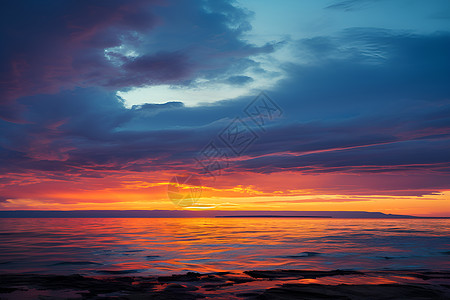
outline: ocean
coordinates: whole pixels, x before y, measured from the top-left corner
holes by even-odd
[[[0,223],[0,273],[43,274],[78,274],[91,276],[135,274],[140,275],[164,275],[191,271],[200,272],[289,269],[334,270],[450,270],[450,219],[356,219],[280,218],[56,218],[1,218]]]

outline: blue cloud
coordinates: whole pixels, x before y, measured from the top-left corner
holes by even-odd
[[[242,76],[232,76],[228,78],[227,79],[226,81],[231,84],[234,85],[244,85],[253,81],[253,78],[249,77],[250,76],[246,76],[240,75]]]

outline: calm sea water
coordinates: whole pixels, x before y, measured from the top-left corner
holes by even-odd
[[[290,218],[209,218],[79,219],[0,219],[0,273],[82,274],[86,275],[137,274],[143,275],[183,273],[189,271],[205,272],[287,268],[328,270],[333,269],[375,270],[396,269],[417,269],[450,270],[450,220],[374,219],[312,219]]]

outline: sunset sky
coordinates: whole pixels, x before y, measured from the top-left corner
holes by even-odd
[[[67,0],[63,1],[9,1],[3,4],[1,15],[0,122],[0,210],[174,209],[364,211],[431,216],[450,216],[450,2],[413,0],[227,1],[114,0],[108,1]],[[202,197],[191,207],[178,207],[170,200],[167,191],[173,176],[198,176],[201,180]],[[226,164],[214,178],[209,177],[199,159],[211,143],[217,146]],[[250,142],[238,151],[224,141],[228,131],[237,121],[248,131]],[[248,112],[258,100],[258,95],[275,108],[262,127]]]

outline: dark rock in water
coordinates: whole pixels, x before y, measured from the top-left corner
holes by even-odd
[[[0,294],[5,293],[10,293],[15,291],[19,289],[17,288],[13,288],[3,287],[1,288],[0,289]]]
[[[254,278],[284,278],[288,277],[307,278],[315,278],[327,276],[344,275],[362,275],[363,273],[356,271],[337,270],[329,271],[320,271],[298,270],[275,270],[273,271],[245,271],[244,273]]]
[[[135,286],[131,284],[134,280],[129,277],[102,279],[91,278],[78,275],[61,276],[59,275],[0,275],[0,288],[9,287],[28,287],[46,290],[72,290],[89,291],[89,295],[95,295],[107,293],[122,292],[136,292],[141,290],[139,286]]]
[[[139,270],[97,270],[99,271],[95,271],[100,274],[111,275],[119,275],[130,274],[142,272]]]
[[[260,295],[259,294],[254,292],[247,292],[245,293],[240,293],[236,294],[236,296],[245,298],[249,298],[251,299],[256,297]]]
[[[180,290],[187,291],[194,291],[198,290],[198,288],[194,286],[189,286],[173,283],[171,283],[166,286],[164,290],[169,291],[174,291],[172,290],[178,291],[182,291]]]
[[[209,291],[213,291],[223,287],[231,286],[235,283],[231,282],[224,282],[226,283],[214,284],[206,284],[202,286],[205,289]]]
[[[196,281],[200,280],[201,273],[191,272],[189,272],[185,274],[176,274],[169,276],[164,276],[158,277],[158,281],[163,282],[183,281],[184,282],[192,281]]]
[[[424,272],[416,273],[408,274],[408,275],[423,279],[423,280],[438,279],[450,279],[450,272],[442,272],[444,271],[439,272],[423,271]]]
[[[418,300],[431,299],[448,299],[449,294],[436,289],[431,289],[429,286],[389,284],[371,285],[339,285],[335,286],[314,284],[283,284],[281,287],[273,288],[267,290],[262,294],[254,298],[263,300],[268,299],[309,299],[313,300],[326,299],[341,299],[356,300],[377,299],[381,300],[404,299]]]

